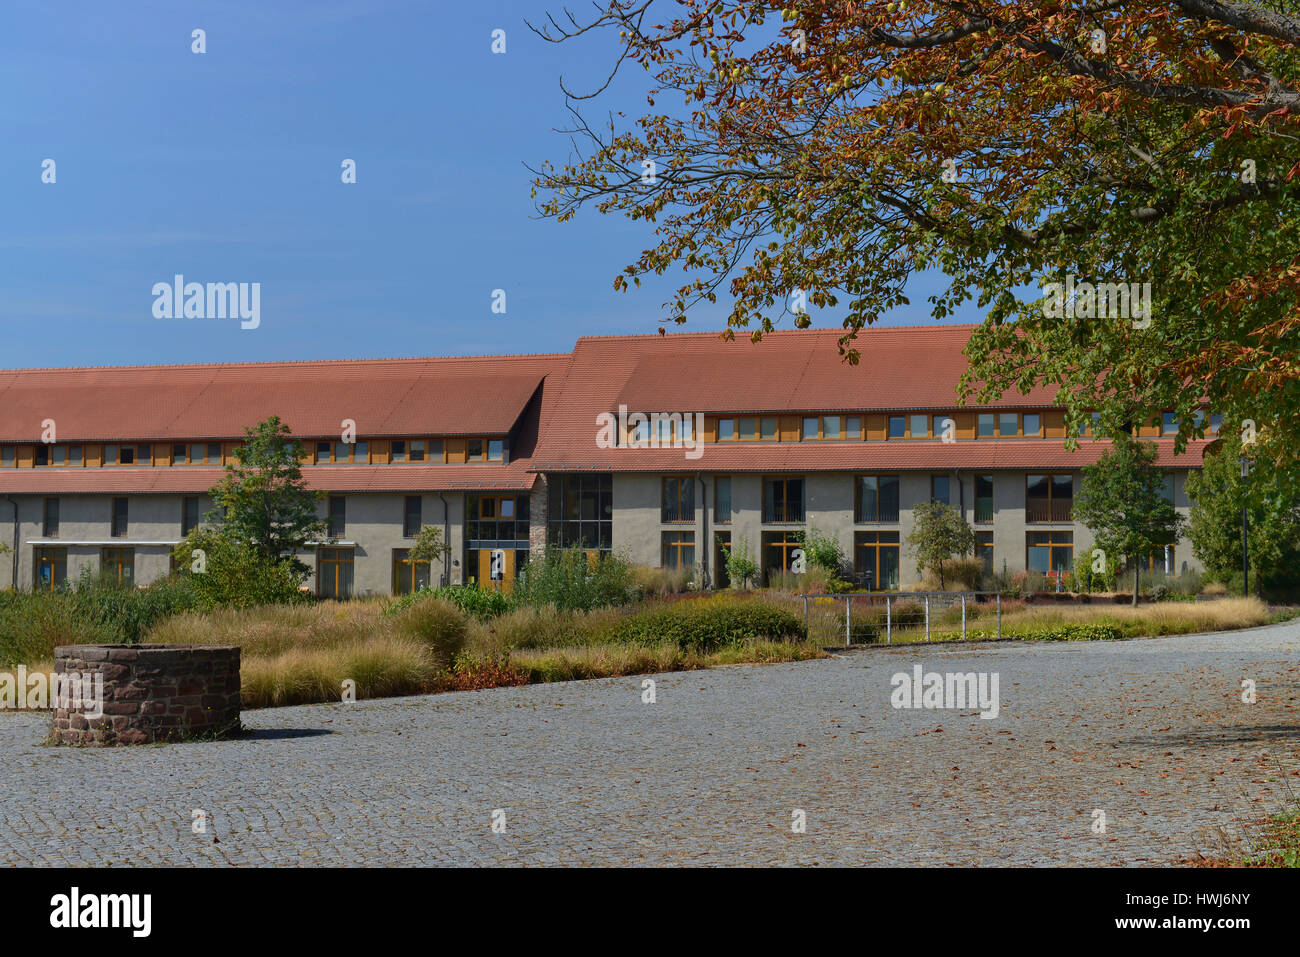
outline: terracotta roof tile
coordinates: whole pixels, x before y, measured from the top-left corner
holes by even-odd
[[[622,380],[614,390],[612,408],[621,403],[633,411],[747,412],[951,409],[956,403],[955,388],[968,363],[962,352],[973,327],[966,324],[922,327],[884,327],[861,330],[855,343],[862,357],[857,365],[849,365],[838,353],[837,342],[842,330],[810,330],[772,333],[756,344],[741,336],[731,343],[709,334],[682,334],[660,337],[585,338],[577,343],[570,379]],[[1040,388],[1029,396],[1009,395],[993,405],[1007,407],[1051,407],[1053,391]]]
[[[536,481],[536,475],[528,472],[523,461],[502,465],[455,465],[317,466],[303,468],[308,487],[327,491],[414,492],[421,491],[432,492],[474,489],[529,490]],[[223,469],[199,467],[139,468],[88,468],[0,469],[0,494],[202,494],[220,481],[224,473]]]
[[[242,437],[244,428],[276,413],[298,436],[337,435],[344,417],[356,420],[358,433],[369,436],[506,434],[513,427],[544,376],[567,365],[568,356],[509,356],[453,359],[415,359],[0,371],[0,441],[39,441],[44,419],[54,419],[59,442],[195,440]]]
[[[432,490],[477,487],[529,488],[536,472],[572,470],[629,471],[770,471],[1006,469],[1074,469],[1097,460],[1107,445],[1087,441],[1070,453],[1059,440],[965,440],[951,445],[935,442],[708,444],[699,459],[685,459],[684,450],[598,449],[598,416],[626,404],[629,412],[780,412],[949,410],[957,408],[956,383],[968,364],[962,353],[972,325],[936,325],[863,329],[857,340],[862,362],[851,367],[837,354],[838,329],[774,332],[758,343],[722,340],[714,333],[579,338],[572,354],[16,371],[0,373],[0,441],[36,441],[43,418],[56,418],[60,441],[196,440],[240,437],[245,426],[277,413],[302,437],[337,434],[342,418],[354,418],[361,435],[498,434],[513,430],[512,461],[506,466],[318,466],[303,470],[312,484],[333,490]],[[220,478],[217,469],[0,469],[0,492],[201,492]],[[990,405],[994,408],[1043,408],[1052,406],[1052,390],[1039,389],[1027,396],[1011,394]],[[1170,442],[1160,442],[1160,465],[1198,466],[1206,442],[1194,443],[1175,461]]]

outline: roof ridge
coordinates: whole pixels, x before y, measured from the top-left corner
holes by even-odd
[[[577,342],[592,341],[631,340],[709,337],[719,339],[725,330],[715,331],[688,331],[659,334],[651,333],[622,333],[603,335],[583,335],[578,337]],[[968,330],[978,327],[982,323],[944,323],[935,322],[928,324],[879,326],[869,325],[857,330],[858,333],[921,331]],[[806,329],[777,329],[763,333],[764,339],[775,335],[786,336],[806,336],[817,333],[842,335],[849,331],[841,327],[814,327]],[[739,333],[749,331],[743,329],[732,330]]]
[[[116,371],[225,369],[279,366],[291,367],[300,366],[392,362],[405,363],[454,360],[572,359],[572,352],[555,352],[551,353],[516,353],[461,355],[419,356],[357,357],[322,359],[251,360],[238,362],[170,363],[126,365],[96,365],[0,368],[0,374],[32,372],[79,372],[101,370]]]

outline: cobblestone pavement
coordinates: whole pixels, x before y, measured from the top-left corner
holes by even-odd
[[[228,742],[96,750],[42,747],[49,719],[35,714],[0,714],[5,788],[0,807],[0,862],[7,864],[617,864],[934,865],[1163,863],[1207,847],[1207,829],[1232,828],[1280,806],[1292,785],[1300,793],[1300,623],[1230,634],[1087,644],[998,644],[866,650],[830,660],[657,675],[657,703],[642,704],[640,677],[245,712],[252,737]],[[1002,713],[992,721],[965,711],[893,710],[890,676],[918,664],[939,672],[997,672]],[[192,809],[210,814],[208,834],[192,834]],[[1241,679],[1255,679],[1258,701],[1241,702]],[[792,811],[806,811],[807,833],[791,833]],[[1093,833],[1094,808],[1106,812],[1106,833]],[[504,811],[506,832],[493,833],[491,815]]]

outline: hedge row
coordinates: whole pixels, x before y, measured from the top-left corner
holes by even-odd
[[[802,621],[795,615],[776,606],[758,601],[737,601],[733,599],[703,599],[696,601],[687,601],[634,613],[614,629],[612,637],[617,641],[640,644],[648,644],[669,641],[684,650],[706,652],[756,639],[775,641],[803,641],[807,637]]]

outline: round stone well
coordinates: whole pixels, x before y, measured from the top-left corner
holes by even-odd
[[[240,727],[240,648],[222,645],[92,644],[60,646],[55,649],[52,743],[105,746],[141,744],[229,734]]]

